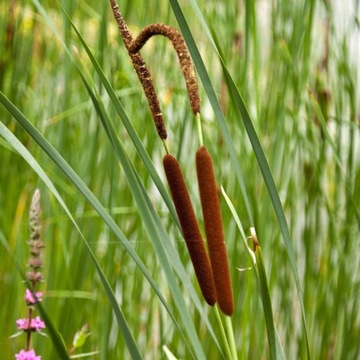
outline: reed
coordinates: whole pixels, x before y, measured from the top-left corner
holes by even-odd
[[[230,276],[229,267],[225,244],[225,239],[218,195],[213,165],[210,154],[203,145],[196,151],[196,163],[198,182],[207,241],[208,245],[212,271],[216,292],[217,301],[221,310],[227,315],[232,316],[234,309],[233,294]]]
[[[212,306],[216,303],[216,295],[210,262],[206,252],[204,244],[199,227],[190,198],[181,169],[177,159],[173,156],[169,154],[164,156],[163,163],[166,175],[182,230],[184,237],[201,291],[207,303]]]

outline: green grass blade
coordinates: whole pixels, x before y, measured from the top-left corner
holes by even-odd
[[[268,284],[264,262],[261,249],[259,246],[255,252],[250,248],[240,220],[233,204],[223,188],[222,189],[222,193],[230,210],[243,239],[244,244],[249,254],[254,267],[262,301],[265,318],[269,345],[270,355],[270,359],[285,360],[284,349],[283,351],[273,318],[271,299]]]
[[[256,263],[256,268],[255,266],[262,302],[264,311],[268,340],[270,356],[268,357],[272,360],[278,359],[276,355],[277,353],[276,349],[277,349],[276,341],[275,328],[274,323],[271,303],[271,299],[268,286],[266,272],[262,254],[261,248],[262,247],[258,246],[255,251]]]
[[[295,255],[288,226],[280,199],[270,168],[256,132],[242,98],[224,64],[223,66],[228,82],[230,91],[235,100],[242,117],[249,139],[251,143],[259,166],[261,171],[276,214],[284,241],[292,272],[294,277],[300,304],[307,347],[308,358],[310,359],[309,339],[308,338],[305,312],[302,289],[301,287],[299,274],[297,268]]]
[[[44,309],[41,303],[37,303],[36,307],[41,315],[41,319],[45,322],[47,331],[49,333],[55,348],[58,354],[58,355],[61,360],[69,360],[70,358],[63,340],[61,336],[55,328],[52,322],[50,317]]]

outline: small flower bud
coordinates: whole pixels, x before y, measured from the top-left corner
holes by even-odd
[[[33,268],[34,269],[39,269],[41,268],[43,264],[41,259],[38,257],[31,257],[29,260],[29,264],[28,262],[29,267]]]
[[[26,289],[25,300],[27,304],[27,305],[31,305],[36,303],[37,302],[41,302],[42,300],[42,292],[38,292],[34,293],[30,290],[28,289]]]
[[[28,272],[27,275],[26,274],[28,280],[32,282],[41,282],[43,279],[42,273],[38,272]]]

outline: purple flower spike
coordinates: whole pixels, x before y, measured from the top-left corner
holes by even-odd
[[[35,350],[24,351],[26,350],[22,350],[17,354],[15,354],[15,356],[16,360],[41,360],[41,356],[37,356],[34,351]]]

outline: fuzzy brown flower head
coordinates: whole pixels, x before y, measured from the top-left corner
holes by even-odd
[[[204,220],[205,231],[208,244],[210,259],[218,303],[220,308],[226,315],[231,316],[234,310],[234,304],[232,287],[230,275],[229,266],[225,243],[225,238],[220,208],[220,205],[212,159],[210,154],[203,145],[196,151],[196,165],[201,204]]]

